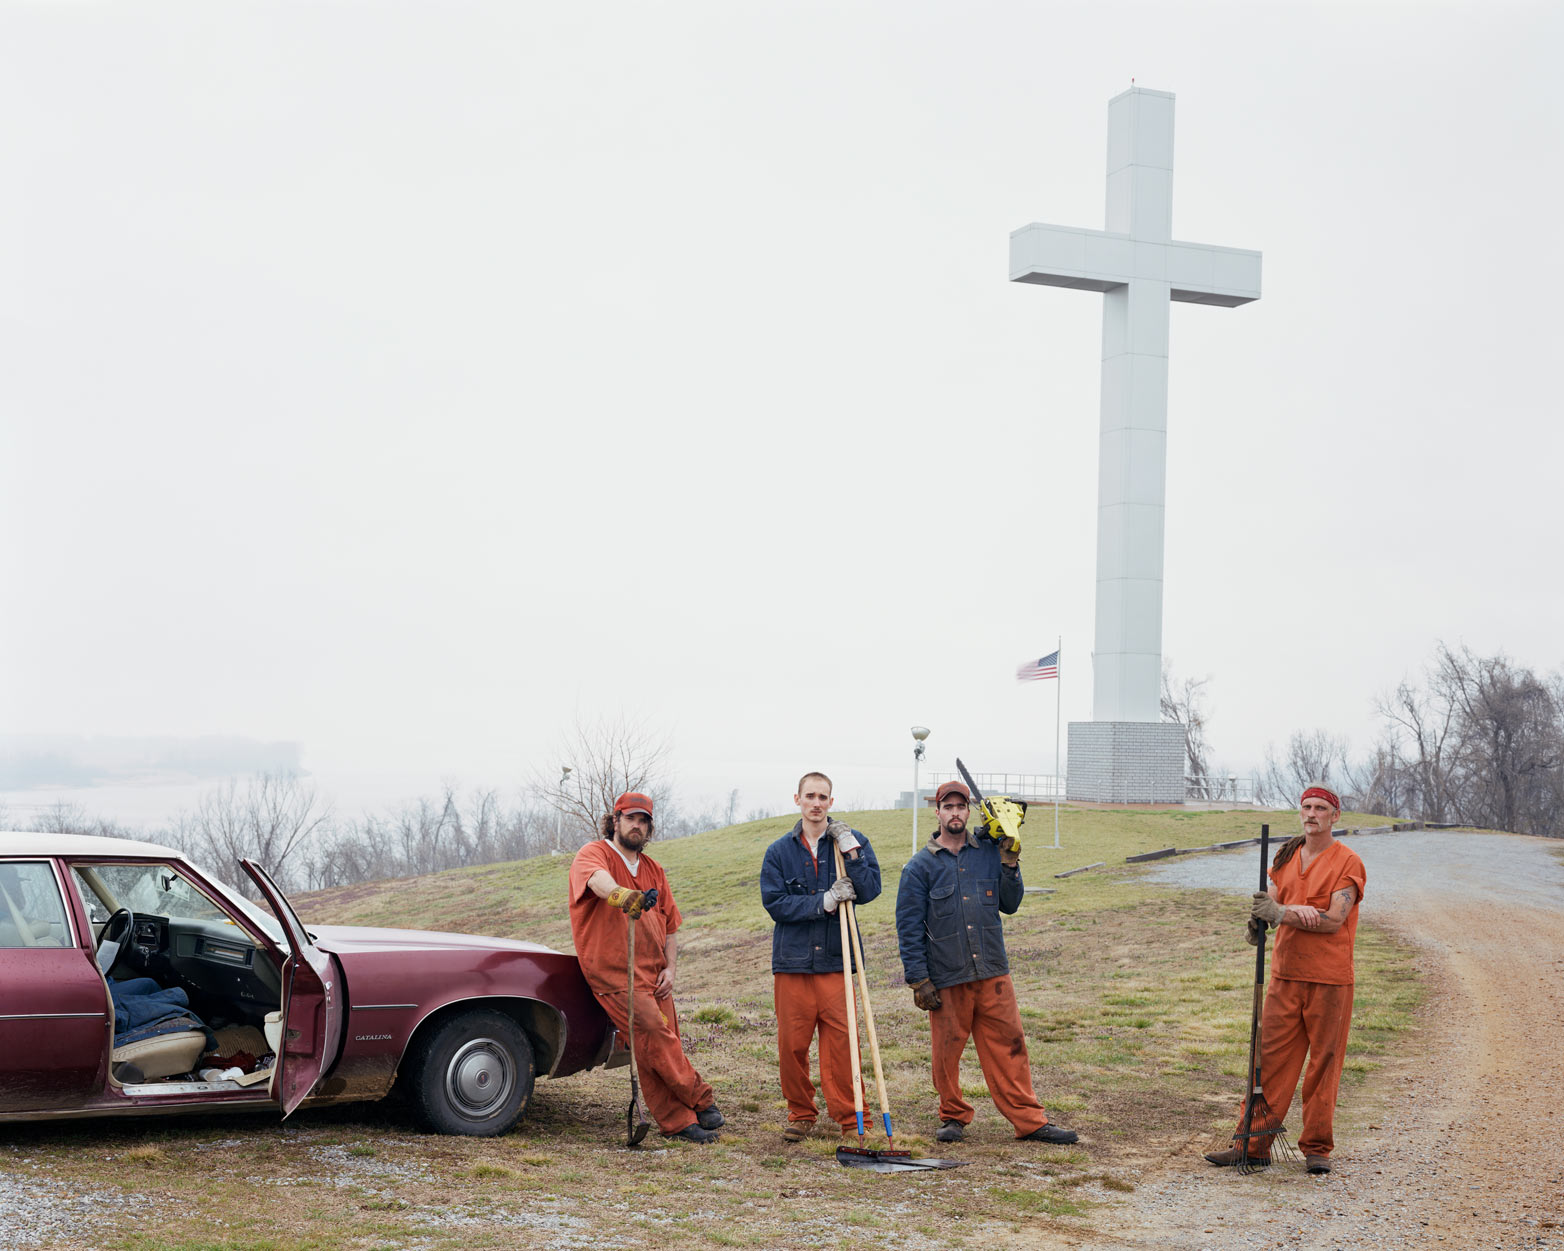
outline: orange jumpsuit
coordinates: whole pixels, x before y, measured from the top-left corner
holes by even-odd
[[[962,1095],[959,1064],[969,1035],[972,1039],[989,1093],[997,1109],[1014,1126],[1016,1138],[1024,1138],[1048,1123],[1048,1116],[1035,1093],[1026,1045],[1012,980],[1009,974],[940,988],[941,1007],[931,1012],[933,1082],[939,1097],[939,1117],[966,1126],[974,1119],[974,1108]]]
[[[583,847],[572,862],[569,879],[571,927],[577,955],[588,984],[622,1036],[628,1036],[628,917],[593,893],[586,883],[599,868],[608,871],[617,885],[643,891],[658,889],[657,905],[636,921],[635,1044],[638,1078],[648,1109],[663,1133],[676,1133],[697,1121],[696,1112],[714,1104],[713,1090],[691,1065],[682,1048],[673,996],[660,1001],[653,993],[658,977],[666,966],[665,943],[682,922],[663,869],[643,852],[633,875],[620,853],[605,840],[597,839]]]
[[[1302,1073],[1303,1123],[1297,1146],[1307,1155],[1329,1156],[1333,1149],[1333,1118],[1351,1021],[1354,982],[1353,951],[1359,909],[1367,875],[1360,857],[1341,842],[1334,842],[1303,868],[1303,848],[1270,876],[1281,904],[1309,904],[1325,912],[1333,894],[1351,885],[1357,894],[1342,926],[1328,935],[1285,924],[1277,929],[1273,952],[1273,970],[1262,1014],[1260,1069],[1262,1087],[1273,1115],[1272,1126],[1279,1127],[1287,1114]],[[1270,1138],[1256,1138],[1249,1150],[1252,1155],[1269,1155]]]

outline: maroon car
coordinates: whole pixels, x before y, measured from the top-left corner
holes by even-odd
[[[270,911],[242,898],[168,848],[125,840],[39,833],[0,833],[0,1121],[176,1112],[280,1109],[382,1098],[396,1087],[428,1126],[441,1132],[488,1136],[509,1130],[526,1110],[537,1071],[558,1078],[608,1062],[615,1034],[580,973],[576,957],[526,942],[443,933],[303,924],[259,864],[243,862]]]

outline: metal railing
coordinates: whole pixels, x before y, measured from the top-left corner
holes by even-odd
[[[1185,801],[1227,802],[1252,804],[1256,802],[1257,781],[1253,778],[1242,778],[1235,775],[1208,775],[1185,778]]]
[[[1062,803],[1066,793],[1064,776],[1012,773],[973,773],[973,780],[984,796],[1003,795],[1028,802],[1052,802],[1057,797]],[[931,772],[920,788],[926,798],[931,798],[941,784],[947,781],[961,781],[959,773],[947,773]]]

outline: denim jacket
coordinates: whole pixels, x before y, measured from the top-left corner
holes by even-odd
[[[834,847],[830,836],[822,836],[813,858],[802,841],[802,820],[785,836],[770,844],[764,856],[760,879],[762,903],[774,921],[772,973],[841,973],[843,969],[840,924],[836,913],[824,911],[823,895],[836,878]],[[855,830],[860,845],[858,858],[845,857],[847,875],[854,885],[857,906],[870,902],[881,893],[881,875],[877,859],[865,835]]]
[[[928,978],[941,988],[1003,975],[1009,971],[1000,914],[1015,914],[1024,896],[1020,869],[1002,867],[997,843],[969,832],[958,854],[953,854],[932,840],[911,859],[902,872],[896,908],[898,942],[906,983],[913,984]]]

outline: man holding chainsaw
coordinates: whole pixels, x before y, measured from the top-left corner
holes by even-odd
[[[842,1134],[858,1134],[853,1084],[859,1079],[851,1063],[848,1031],[856,1027],[847,1014],[844,992],[841,930],[836,913],[843,901],[870,902],[882,892],[878,861],[865,836],[828,816],[833,801],[831,779],[813,771],[801,777],[794,799],[802,815],[790,832],[767,847],[760,877],[762,903],[774,921],[772,965],[781,1085],[788,1104],[788,1123],[781,1136],[790,1143],[805,1139],[816,1123],[817,1107],[808,1058],[811,1044],[818,1030],[821,1085],[828,1115],[841,1126]],[[846,873],[837,875],[834,850],[842,851]]]
[[[569,911],[576,953],[589,986],[622,1036],[629,1037],[629,926],[635,926],[634,1009],[634,1050],[640,1085],[652,1115],[664,1135],[701,1143],[715,1142],[724,1119],[714,1102],[712,1088],[697,1073],[683,1051],[673,996],[677,955],[676,932],[682,920],[663,869],[642,850],[654,834],[652,799],[644,794],[629,791],[616,800],[613,812],[603,818],[602,837],[584,846],[573,860],[569,877]]]
[[[1001,914],[1015,914],[1023,898],[1018,830],[1023,809],[1011,800],[984,801],[978,832],[968,830],[971,791],[960,781],[942,783],[936,793],[938,828],[932,840],[909,861],[902,874],[895,914],[903,972],[918,1007],[930,1013],[933,1076],[942,1124],[936,1136],[940,1142],[959,1142],[975,1111],[962,1095],[959,1066],[968,1037],[973,1038],[987,1087],[998,1110],[1013,1124],[1018,1139],[1064,1144],[1077,1142],[1077,1134],[1051,1123],[1033,1088],[1029,1059],[1005,949]]]
[[[1358,854],[1334,838],[1333,829],[1341,808],[1339,797],[1325,786],[1310,786],[1300,799],[1301,834],[1284,843],[1272,861],[1269,891],[1254,894],[1246,940],[1253,946],[1264,942],[1267,925],[1276,927],[1270,980],[1260,1021],[1260,1074],[1273,1119],[1266,1129],[1280,1127],[1303,1074],[1303,1127],[1298,1140],[1309,1174],[1329,1174],[1333,1139],[1333,1117],[1351,1021],[1354,980],[1354,945],[1359,906],[1366,882],[1366,870]],[[1221,1167],[1240,1165],[1246,1148],[1237,1141],[1232,1148],[1207,1154],[1206,1160]],[[1248,1149],[1250,1166],[1269,1164],[1270,1137],[1255,1137]]]

